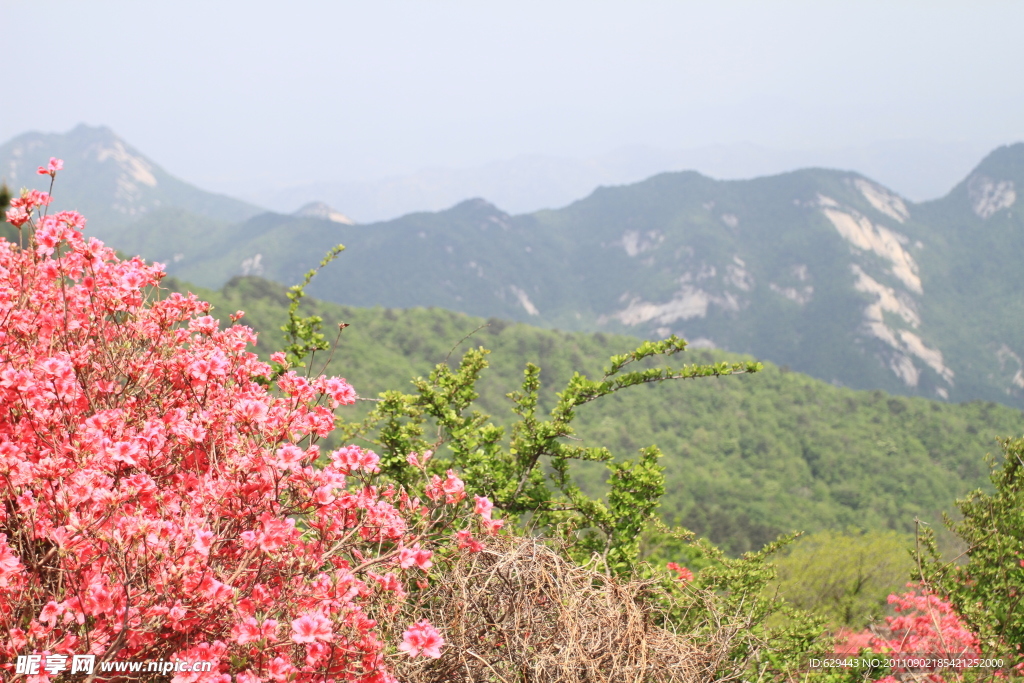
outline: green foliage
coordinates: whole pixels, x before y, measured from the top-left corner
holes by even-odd
[[[936,549],[931,533],[923,534],[923,549],[920,556],[925,565],[925,578],[940,594],[946,597],[974,633],[978,634],[983,650],[987,655],[1004,656],[1018,662],[1024,653],[1024,503],[1024,438],[1002,440],[1004,457],[992,474],[995,493],[976,491],[956,503],[963,517],[958,523],[947,518],[947,524],[968,546],[960,562],[943,561]]]
[[[538,413],[541,368],[528,362],[520,391],[508,393],[515,419],[506,442],[505,429],[490,422],[490,416],[472,407],[479,397],[476,386],[488,364],[484,347],[467,350],[456,370],[441,361],[426,378],[412,380],[417,393],[384,392],[376,406],[361,423],[341,426],[343,440],[362,438],[377,447],[383,474],[422,496],[426,494],[419,476],[405,459],[410,453],[431,454],[427,467],[434,475],[455,469],[471,492],[489,497],[506,521],[528,525],[533,534],[559,538],[575,561],[627,578],[663,573],[640,560],[641,539],[649,526],[682,541],[707,562],[692,590],[683,589],[686,599],[670,599],[680,588],[673,581],[663,581],[666,592],[650,592],[648,599],[662,608],[654,612],[662,624],[724,649],[715,679],[746,675],[779,675],[796,669],[822,634],[821,621],[764,595],[776,572],[767,559],[793,538],[783,537],[757,551],[733,560],[707,541],[695,541],[684,529],[668,530],[656,522],[655,511],[666,488],[657,446],[644,447],[635,460],[615,461],[607,448],[571,445],[576,408],[631,387],[677,379],[691,379],[755,373],[764,369],[761,363],[750,361],[684,365],[680,367],[642,367],[643,362],[683,353],[688,343],[674,335],[660,342],[644,341],[631,353],[613,355],[597,381],[575,372],[545,418]],[[319,349],[318,316],[308,325],[294,324],[304,289],[316,272],[309,273],[304,283],[289,290],[289,355]],[[603,499],[586,495],[572,478],[571,461],[604,463],[608,472],[608,493]],[[771,627],[768,622],[781,611],[784,627]]]
[[[6,210],[9,206],[12,196],[11,192],[6,183],[0,182],[0,238],[4,238],[13,242],[17,242],[19,237],[17,229],[5,221],[5,214]]]
[[[280,328],[286,335],[288,342],[284,349],[287,361],[291,366],[306,367],[305,359],[308,355],[311,361],[316,352],[330,349],[330,344],[321,331],[323,319],[318,315],[304,316],[298,315],[299,306],[305,294],[305,288],[316,275],[321,270],[337,257],[344,249],[344,245],[335,245],[321,260],[318,267],[308,271],[301,284],[293,286],[288,290],[287,297],[290,302],[288,309],[288,322]]]
[[[648,384],[577,407],[571,444],[604,446],[625,455],[654,443],[660,446],[666,491],[658,512],[667,525],[682,525],[715,542],[733,556],[762,546],[782,533],[852,527],[913,532],[915,517],[936,524],[953,500],[989,482],[983,458],[1000,434],[1024,433],[1024,415],[994,403],[951,404],[843,389],[767,364],[761,373],[697,382]],[[298,314],[321,316],[328,329],[341,321],[350,323],[332,354],[327,372],[345,376],[363,397],[373,398],[388,390],[411,387],[388,398],[419,391],[408,383],[410,377],[426,377],[452,353],[452,345],[469,335],[492,350],[475,386],[475,406],[508,434],[515,418],[506,395],[524,383],[523,365],[530,360],[539,366],[538,413],[549,413],[558,401],[557,391],[577,370],[591,377],[602,377],[609,356],[640,344],[637,339],[607,334],[566,333],[496,320],[486,321],[438,309],[360,309],[305,298]],[[221,292],[202,292],[222,318],[240,308],[247,312],[243,322],[260,331],[259,351],[264,357],[288,343],[279,328],[290,304],[285,288],[255,277],[236,279]],[[607,464],[575,461],[570,468],[580,488],[592,498],[607,492]],[[745,361],[743,357],[722,352],[687,349],[689,359],[701,366]],[[381,402],[367,399],[341,411],[348,423],[359,422]],[[685,555],[664,553],[648,544],[644,552],[656,560],[689,563]],[[646,370],[660,362],[657,356],[640,361]]]
[[[915,566],[911,556],[913,538],[890,530],[852,531],[842,532],[826,530],[801,537],[776,560],[779,574],[777,583],[778,595],[796,607],[822,616],[834,630],[841,628],[859,630],[880,619],[887,611],[887,599],[890,594],[900,592],[910,579]]]
[[[411,484],[405,459],[407,453],[432,451],[431,471],[457,470],[469,489],[488,498],[510,518],[566,539],[578,559],[597,557],[604,568],[615,573],[631,573],[638,558],[641,532],[652,518],[664,488],[664,478],[657,459],[662,455],[654,446],[642,449],[637,460],[615,462],[608,448],[581,446],[565,442],[576,434],[571,424],[580,406],[630,387],[673,379],[689,379],[757,372],[763,366],[751,361],[624,370],[628,367],[651,358],[671,356],[685,350],[686,342],[674,336],[659,342],[644,342],[632,353],[614,356],[598,381],[575,373],[545,418],[539,414],[540,367],[528,362],[520,391],[508,394],[516,417],[509,431],[492,423],[489,415],[472,407],[479,397],[475,387],[487,364],[487,349],[469,349],[456,370],[440,362],[426,379],[414,379],[415,394],[386,391],[376,408],[360,424],[342,425],[343,439],[362,438],[377,447],[385,472],[407,486]],[[574,480],[570,467],[573,462],[604,462],[608,473],[608,492],[604,499],[587,495]]]

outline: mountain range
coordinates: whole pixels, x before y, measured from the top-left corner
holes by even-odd
[[[505,318],[547,327],[659,337],[675,333],[695,343],[753,355],[839,385],[955,401],[992,400],[1024,408],[1024,275],[1016,262],[1024,251],[1024,218],[1017,193],[1024,184],[1024,143],[995,149],[945,197],[916,204],[857,172],[809,169],[750,180],[720,181],[692,172],[664,173],[631,185],[604,187],[563,208],[511,216],[483,199],[466,200],[445,211],[413,213],[387,222],[356,224],[325,204],[284,215],[199,190],[170,176],[108,130],[81,126],[65,135],[25,134],[0,147],[0,172],[11,184],[35,184],[34,168],[52,156],[64,157],[68,171],[58,177],[57,205],[82,210],[90,219],[88,230],[119,249],[168,263],[169,273],[214,289],[236,275],[259,275],[287,284],[294,283],[336,243],[348,249],[312,283],[311,294],[346,305],[399,307],[436,306],[479,316]]]
[[[324,179],[284,186],[267,183],[253,186],[219,180],[220,186],[275,210],[288,211],[305,201],[322,200],[342,208],[361,223],[387,220],[416,211],[445,209],[468,197],[484,197],[511,214],[527,213],[568,204],[602,186],[634,183],[668,170],[691,169],[719,179],[752,178],[807,167],[854,168],[917,201],[943,195],[991,147],[974,144],[897,140],[829,150],[778,150],[746,143],[668,150],[638,145],[619,148],[603,155],[584,159],[543,155],[526,155],[464,168],[431,167],[377,179],[342,182]]]

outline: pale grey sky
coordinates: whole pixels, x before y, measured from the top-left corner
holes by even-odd
[[[672,150],[745,142],[782,150],[850,148],[887,141],[914,140],[981,148],[1024,139],[1024,39],[1024,2],[795,2],[683,2],[563,0],[374,2],[146,1],[0,0],[4,74],[0,143],[27,130],[63,132],[81,122],[109,126],[172,173],[210,189],[283,186],[318,181],[356,181],[411,172],[427,166],[464,167],[529,154],[592,158],[630,144]]]

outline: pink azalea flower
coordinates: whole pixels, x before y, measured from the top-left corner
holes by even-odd
[[[483,546],[480,542],[473,538],[469,529],[462,529],[456,534],[459,549],[464,549],[468,548],[471,552],[478,552],[482,550]]]
[[[500,519],[496,520],[488,518],[484,518],[481,522],[481,524],[488,535],[494,535],[504,526],[504,520]]]
[[[474,496],[475,504],[474,512],[489,519],[494,504],[486,497]]]
[[[46,175],[55,176],[57,172],[63,168],[63,161],[59,159],[50,157],[51,158],[47,167],[39,166],[36,172],[40,175]]]
[[[355,403],[357,397],[354,389],[342,378],[333,377],[327,378],[324,382],[324,390],[330,397],[335,407],[338,405],[350,405]]]
[[[60,606],[57,602],[50,600],[43,608],[40,613],[38,620],[40,623],[47,624],[54,626],[62,610]]]
[[[13,553],[7,543],[7,536],[0,532],[0,587],[4,587],[8,585],[9,578],[19,574],[24,568],[20,561],[19,557]]]
[[[244,620],[234,625],[231,631],[231,639],[240,645],[259,640],[263,637],[260,626],[254,617],[249,617]]]
[[[283,658],[279,656],[270,662],[269,669],[269,675],[272,680],[281,682],[286,681],[290,678],[291,674],[296,671],[295,667]]]
[[[6,211],[6,221],[17,227],[23,226],[31,217],[30,212],[23,207],[13,207]]]
[[[330,457],[335,468],[344,474],[348,474],[360,470],[369,473],[379,473],[379,457],[375,452],[350,445],[341,448],[331,453]]]
[[[464,484],[461,479],[455,474],[453,470],[448,470],[446,479],[442,483],[442,490],[444,491],[446,501],[450,504],[460,502],[465,496]]]
[[[294,470],[301,466],[301,459],[305,456],[305,452],[297,446],[289,443],[284,445],[277,450],[278,465],[284,469]]]
[[[296,643],[312,643],[318,641],[331,641],[333,637],[331,622],[319,612],[310,612],[291,622],[293,632],[290,640]]]
[[[415,565],[426,572],[432,565],[432,551],[425,549],[421,549],[417,543],[413,548],[402,548],[399,554],[399,564],[401,568],[406,569]]]
[[[407,653],[411,658],[420,655],[437,659],[441,656],[441,649],[444,645],[444,641],[437,629],[432,626],[428,620],[422,620],[408,627],[403,634],[403,642],[398,646],[399,650]]]

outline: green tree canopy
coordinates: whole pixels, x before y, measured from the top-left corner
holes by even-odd
[[[902,589],[909,579],[915,565],[910,553],[914,540],[905,534],[889,530],[860,531],[852,530],[844,532],[827,530],[801,537],[788,548],[788,552],[777,560],[779,571],[778,587],[780,596],[800,608],[824,616],[834,628],[861,629],[885,614],[889,595]]]

